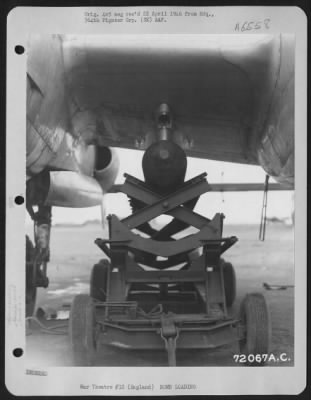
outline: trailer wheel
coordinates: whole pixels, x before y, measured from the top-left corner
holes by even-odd
[[[78,294],[73,300],[71,307],[69,322],[69,336],[72,348],[73,355],[73,359],[75,366],[89,366],[93,364],[96,349],[95,328],[95,311],[93,302],[90,296],[85,294]]]
[[[34,261],[34,252],[35,250],[32,242],[26,234],[26,291],[25,295],[26,311],[26,317],[29,317],[33,315],[35,309],[36,301],[37,290],[36,283],[36,273]]]
[[[246,295],[241,304],[240,314],[241,322],[245,329],[245,336],[240,342],[240,352],[246,356],[246,365],[251,366],[260,366],[264,365],[266,360],[261,356],[267,353],[268,355],[271,335],[271,329],[269,312],[265,297],[260,293],[254,293]]]
[[[236,277],[234,269],[231,263],[223,261],[223,271],[224,283],[225,295],[226,303],[227,307],[231,307],[233,304],[235,300],[236,296]]]
[[[101,301],[106,301],[106,294],[107,286],[108,272],[109,264],[108,260],[101,260],[96,264],[94,265],[91,273],[90,284],[90,296],[94,299]]]

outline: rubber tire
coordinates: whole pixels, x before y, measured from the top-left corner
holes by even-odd
[[[35,250],[32,242],[26,234],[26,279],[25,286],[26,284],[25,297],[25,306],[26,318],[32,316],[33,316],[35,310],[37,293],[37,287],[33,284],[34,264],[33,266],[34,252]]]
[[[93,299],[101,301],[106,301],[106,295],[108,275],[108,269],[110,265],[108,260],[101,260],[101,261],[93,266],[92,273],[91,271],[90,286],[90,295]]]
[[[225,292],[226,306],[230,308],[233,304],[236,298],[236,277],[234,269],[231,263],[223,261],[223,268],[224,286]]]
[[[96,349],[95,330],[95,310],[92,298],[86,294],[78,294],[73,300],[71,307],[69,322],[69,338],[71,343],[72,349],[73,361],[75,366],[93,366]]]
[[[246,330],[244,339],[240,340],[239,344],[240,346],[240,353],[246,355],[246,366],[260,366],[264,365],[264,361],[258,361],[250,362],[247,358],[248,355],[265,354],[269,354],[269,350],[271,337],[271,328],[269,310],[264,296],[260,293],[254,293],[250,294],[247,294],[241,303],[240,314],[241,321]]]

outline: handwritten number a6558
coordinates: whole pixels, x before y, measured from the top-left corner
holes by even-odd
[[[235,31],[239,31],[243,32],[247,31],[258,30],[263,28],[268,29],[270,28],[270,19],[266,19],[262,21],[246,21],[242,23],[236,23],[235,27]]]

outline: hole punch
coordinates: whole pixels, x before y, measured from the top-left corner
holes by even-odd
[[[22,348],[15,348],[13,351],[13,355],[18,358],[22,356],[23,354],[24,353]]]
[[[25,48],[21,45],[16,45],[15,48],[15,53],[19,55],[23,54],[25,52]]]
[[[17,205],[22,205],[24,202],[24,197],[19,195],[15,197],[15,200],[14,200]]]

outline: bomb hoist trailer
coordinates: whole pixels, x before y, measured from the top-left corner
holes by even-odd
[[[269,313],[264,297],[259,293],[248,294],[242,302],[239,316],[231,317],[228,311],[234,302],[236,293],[236,281],[233,266],[223,259],[223,253],[237,242],[237,237],[223,237],[223,214],[217,213],[211,220],[195,212],[194,208],[201,196],[211,190],[204,173],[185,182],[186,155],[179,145],[170,140],[171,119],[167,108],[160,107],[158,117],[158,140],[146,149],[143,159],[144,182],[126,174],[124,183],[119,186],[119,191],[129,196],[133,213],[121,220],[115,215],[108,216],[109,239],[96,239],[96,243],[107,257],[94,265],[91,275],[89,295],[81,294],[74,298],[70,313],[69,330],[75,365],[92,365],[97,349],[102,345],[109,345],[127,349],[166,349],[169,366],[176,366],[176,349],[212,349],[238,341],[241,353],[246,355],[247,365],[263,364],[263,359],[253,360],[256,354],[267,354],[269,350],[270,332]],[[164,213],[173,219],[157,231],[150,222]],[[194,233],[181,237],[182,233],[190,227]]]

